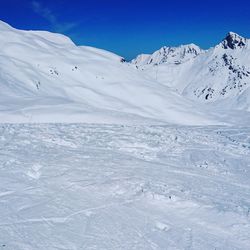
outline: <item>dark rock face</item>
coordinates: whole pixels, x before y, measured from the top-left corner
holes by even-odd
[[[218,98],[222,97],[224,98],[231,95],[236,95],[242,92],[249,87],[250,71],[247,65],[242,64],[241,60],[234,56],[234,53],[227,53],[230,51],[226,51],[220,56],[216,55],[213,60],[209,63],[208,68],[209,75],[216,78],[211,78],[211,84],[200,86],[193,90],[193,94],[198,98],[207,101],[212,101]],[[216,81],[219,74],[223,74],[223,78],[221,78],[221,84],[214,88],[213,85],[213,81]]]
[[[222,42],[222,47],[225,49],[230,49],[243,48],[246,44],[246,38],[244,38],[235,33],[231,32],[229,32],[229,33],[226,37]]]
[[[121,58],[120,61],[121,63],[125,63],[126,62],[125,58]]]

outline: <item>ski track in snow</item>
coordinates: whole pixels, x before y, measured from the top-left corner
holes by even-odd
[[[250,129],[218,126],[207,127],[167,126],[140,126],[60,124],[6,124],[0,126],[0,249],[33,249],[173,249],[250,249]]]

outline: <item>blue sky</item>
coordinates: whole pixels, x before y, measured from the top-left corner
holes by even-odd
[[[203,48],[208,48],[219,42],[229,31],[233,31],[250,38],[250,3],[246,0],[237,1],[213,0],[206,1],[200,0],[179,1],[159,0],[126,0],[49,0],[1,0],[0,11],[0,19],[8,23],[17,28],[24,29],[47,30],[62,33],[68,35],[76,44],[83,45],[88,45],[109,50],[130,59],[141,53],[151,53],[156,50],[165,45],[169,45],[173,46],[182,44],[195,43]]]

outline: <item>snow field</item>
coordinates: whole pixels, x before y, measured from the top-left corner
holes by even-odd
[[[6,124],[0,126],[0,215],[0,248],[7,249],[124,249],[249,249],[250,241],[250,187],[249,183],[250,171],[250,145],[249,128],[240,128],[216,126],[211,127],[157,126],[142,126],[59,124],[24,124],[14,125]]]

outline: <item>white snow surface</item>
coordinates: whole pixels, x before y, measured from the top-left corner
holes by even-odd
[[[0,248],[14,250],[50,250],[59,249],[76,250],[80,249],[89,250],[134,249],[139,250],[176,249],[207,249],[248,250],[250,245],[250,128],[233,127],[143,126],[56,124],[6,124],[0,126],[0,215]]]

